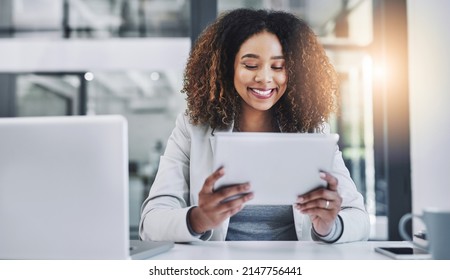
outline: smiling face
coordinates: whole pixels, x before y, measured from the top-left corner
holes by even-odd
[[[287,76],[285,66],[285,61],[282,51],[282,47],[276,35],[263,30],[263,32],[253,35],[242,44],[235,58],[234,67],[234,85],[236,90],[243,100],[242,109],[244,114],[255,112],[267,111],[274,106],[286,91],[287,83]]]

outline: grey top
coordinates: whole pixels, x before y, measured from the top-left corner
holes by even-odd
[[[294,223],[293,212],[292,205],[248,205],[235,215],[231,217],[226,238],[227,241],[248,240],[298,240],[296,234]]]

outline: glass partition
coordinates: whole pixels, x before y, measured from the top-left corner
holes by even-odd
[[[63,74],[59,75],[53,74],[42,75],[34,74],[23,74],[17,76],[16,83],[16,112],[17,116],[46,116],[73,115],[76,110],[76,106],[78,101],[79,84],[79,77],[75,75],[67,75]]]
[[[190,30],[190,0],[184,0],[62,0],[19,0],[15,1],[4,0],[0,4],[11,10],[9,24],[4,26],[0,25],[0,38],[2,33],[9,33],[8,37],[85,38],[134,37],[188,37]]]

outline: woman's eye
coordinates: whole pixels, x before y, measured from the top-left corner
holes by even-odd
[[[245,64],[245,68],[250,69],[255,69],[258,67],[255,65],[249,65]]]
[[[273,66],[272,69],[277,70],[283,70],[284,68],[284,66]]]

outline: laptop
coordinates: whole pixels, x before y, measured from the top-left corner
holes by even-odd
[[[149,258],[154,255],[169,250],[174,244],[170,242],[157,242],[129,241],[128,157],[128,142],[127,121],[122,116],[102,116],[31,117],[19,118],[0,118],[0,259],[134,259]]]
[[[320,171],[331,171],[332,166],[339,136],[334,134],[279,133],[225,133],[217,132],[214,137],[215,146],[214,155],[214,170],[222,166],[225,168],[225,175],[217,181],[214,188],[217,189],[235,184],[249,182],[251,186],[251,190],[254,194],[254,198],[245,204],[273,205],[290,205],[296,202],[297,197],[318,188],[326,186],[326,182],[320,178]]]

